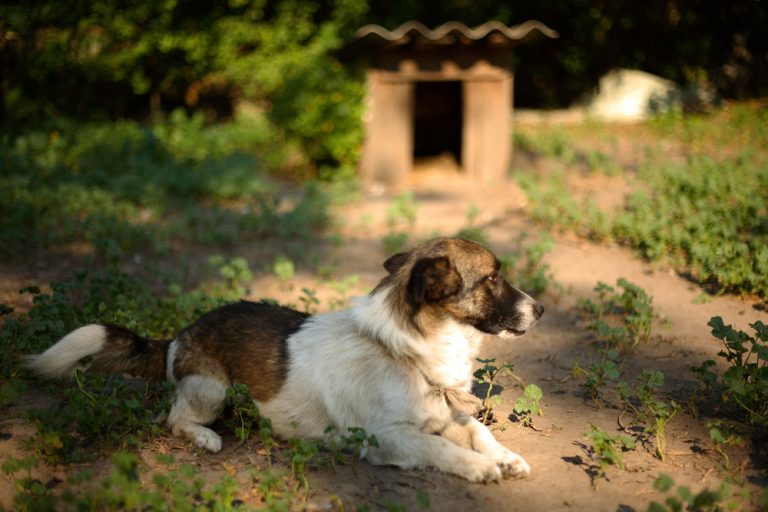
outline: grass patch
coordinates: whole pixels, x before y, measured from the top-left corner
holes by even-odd
[[[622,156],[614,149],[611,163],[606,163],[605,153],[592,157],[598,167],[621,167],[623,176],[633,190],[615,210],[609,210],[594,201],[592,191],[574,193],[571,180],[584,175],[583,166],[577,166],[571,155],[585,153],[579,142],[580,127],[559,127],[552,132],[524,138],[525,146],[548,160],[552,169],[537,176],[519,172],[517,178],[530,200],[530,216],[550,227],[572,231],[590,239],[615,241],[633,248],[646,258],[670,264],[714,292],[726,291],[768,298],[768,191],[768,114],[766,109],[748,105],[739,105],[709,115],[687,116],[671,114],[659,118],[629,134],[645,144],[645,151],[630,165],[619,164]]]
[[[331,200],[318,186],[308,185],[291,202],[283,201],[272,176],[282,167],[284,155],[271,149],[274,135],[259,118],[242,118],[222,126],[205,126],[201,115],[189,117],[179,110],[165,121],[146,126],[133,122],[94,124],[59,122],[54,126],[0,138],[0,256],[11,257],[73,244],[85,244],[88,252],[113,263],[136,251],[166,253],[180,244],[229,245],[258,238],[307,236],[324,227],[328,221],[327,208]]]

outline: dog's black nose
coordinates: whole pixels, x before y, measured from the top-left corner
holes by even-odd
[[[533,307],[535,315],[537,319],[541,317],[543,315],[544,311],[544,307],[543,305],[539,303],[535,303],[534,307]]]

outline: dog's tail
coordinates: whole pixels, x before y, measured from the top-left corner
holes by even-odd
[[[77,329],[67,335],[41,354],[28,356],[26,362],[28,367],[41,376],[52,378],[73,376],[77,370],[102,373],[120,373],[153,380],[161,380],[165,378],[167,353],[169,341],[152,340],[141,337],[127,329],[111,325],[91,324]]]

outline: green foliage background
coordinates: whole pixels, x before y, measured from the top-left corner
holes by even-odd
[[[645,69],[682,83],[708,83],[727,98],[768,94],[768,40],[764,37],[768,8],[764,3],[745,0],[713,3],[697,0],[659,0],[643,3],[616,0],[510,3],[491,0],[432,2],[345,0],[215,0],[210,2],[90,0],[86,1],[43,0],[32,2],[11,1],[0,4],[0,118],[7,129],[65,117],[93,120],[123,118],[144,119],[181,108],[204,111],[207,121],[228,119],[243,102],[264,111],[280,136],[295,142],[318,167],[354,164],[359,144],[363,83],[359,68],[340,64],[337,51],[352,39],[355,29],[369,22],[392,28],[413,18],[433,27],[452,19],[473,26],[493,19],[510,25],[537,18],[560,32],[560,39],[526,46],[517,51],[516,102],[528,106],[566,106],[594,86],[601,75],[617,66]]]

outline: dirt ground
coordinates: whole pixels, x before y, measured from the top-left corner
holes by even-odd
[[[728,447],[732,467],[727,472],[709,440],[704,411],[695,419],[686,407],[668,426],[668,456],[664,463],[653,456],[650,444],[624,454],[625,469],[609,468],[606,479],[591,480],[593,464],[585,445],[590,422],[610,433],[619,433],[619,410],[610,402],[599,408],[583,394],[582,380],[570,375],[575,362],[586,364],[596,357],[589,334],[573,309],[577,299],[590,296],[598,280],[613,285],[620,276],[636,283],[653,296],[656,341],[638,347],[622,369],[630,377],[645,369],[660,369],[667,377],[666,390],[683,402],[696,391],[696,383],[688,367],[716,357],[720,347],[705,324],[717,314],[740,329],[759,319],[768,323],[768,314],[736,296],[721,296],[700,302],[701,289],[668,269],[643,262],[623,248],[596,245],[572,237],[555,235],[555,245],[546,258],[558,286],[538,299],[547,307],[542,321],[524,337],[511,341],[488,337],[479,357],[514,363],[514,376],[500,377],[502,403],[497,410],[497,418],[507,419],[524,383],[537,383],[543,390],[543,416],[535,419],[536,430],[512,421],[493,433],[504,445],[524,456],[533,468],[531,478],[485,485],[472,483],[428,469],[408,470],[374,467],[364,462],[332,468],[312,466],[307,473],[311,485],[305,507],[315,510],[355,510],[364,504],[371,510],[385,510],[399,504],[410,510],[420,510],[428,499],[430,510],[545,511],[645,511],[652,500],[663,502],[664,496],[653,490],[652,483],[661,472],[694,490],[714,489],[723,481],[735,482],[734,488],[756,493],[766,482],[766,467],[756,468],[747,449]],[[438,234],[451,235],[467,224],[467,213],[474,204],[480,211],[475,223],[484,227],[491,248],[500,255],[511,251],[518,234],[525,231],[534,238],[542,232],[523,215],[524,195],[513,183],[482,190],[465,182],[426,172],[414,181],[418,213],[411,242]],[[328,248],[336,277],[358,275],[357,283],[347,296],[368,291],[383,275],[382,237],[386,232],[385,210],[394,198],[390,196],[372,196],[338,211],[335,231],[343,242]],[[178,460],[196,464],[208,475],[231,473],[241,484],[241,498],[248,503],[259,500],[245,466],[265,466],[264,454],[256,436],[240,447],[227,435],[222,453],[214,455],[194,451],[187,443],[167,435],[140,449],[141,458],[151,466],[155,452],[174,453]],[[259,271],[250,287],[252,298],[268,297],[295,303],[302,287],[316,288],[323,308],[338,293],[317,277],[300,271],[292,283],[282,283],[273,274]],[[27,404],[10,409],[2,422],[0,461],[10,454],[22,454],[18,443],[32,432],[23,411],[43,399],[30,394]],[[4,476],[0,478],[0,506],[9,507],[13,484]],[[72,467],[40,469],[38,476],[43,482],[55,477],[63,479]],[[0,282],[5,293],[35,273],[29,270]],[[97,474],[109,470],[108,462],[94,464]]]

